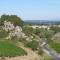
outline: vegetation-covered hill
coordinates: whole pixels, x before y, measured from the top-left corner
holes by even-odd
[[[6,21],[10,21],[12,23],[16,26],[16,25],[21,26],[23,26],[23,22],[21,18],[16,15],[2,15],[0,19],[0,25],[3,25],[3,22]]]
[[[43,50],[41,44],[42,46],[42,44],[46,39],[48,42],[52,42],[51,41],[52,36],[56,33],[55,30],[54,31],[51,26],[51,29],[44,28],[40,28],[38,27],[34,28],[30,25],[31,26],[27,25],[29,26],[23,25],[24,23],[22,20],[22,19],[15,15],[2,15],[0,19],[0,43],[1,41],[0,46],[0,57],[12,56],[10,57],[14,56],[18,56],[25,55],[31,52],[26,53],[28,52],[24,50],[23,47],[26,48],[31,49],[34,53],[35,54],[36,54],[41,57],[42,57],[42,60],[47,58],[43,55],[45,54]],[[17,44],[20,43],[22,44]],[[49,55],[48,57],[50,57]],[[40,60],[40,58],[38,59]],[[6,42],[7,41],[9,42]],[[23,48],[20,48],[21,47]]]

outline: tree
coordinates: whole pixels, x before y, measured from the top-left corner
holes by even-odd
[[[8,21],[12,22],[15,26],[18,25],[19,26],[23,26],[23,22],[21,18],[16,15],[2,15],[0,19],[0,22],[3,24],[4,21]]]

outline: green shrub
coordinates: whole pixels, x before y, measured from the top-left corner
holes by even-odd
[[[50,47],[56,51],[58,53],[60,53],[60,43],[56,43],[52,42],[54,43],[50,43]]]
[[[43,51],[41,47],[39,47],[38,52],[39,55],[43,55]]]
[[[28,26],[26,26],[22,28],[24,33],[28,36],[31,36],[33,32],[33,28]]]
[[[28,47],[33,49],[31,50],[37,50],[39,44],[38,43],[38,42],[33,40],[33,41],[30,42],[25,45]]]
[[[0,30],[0,38],[4,38],[8,36],[8,32],[7,32],[4,30]]]

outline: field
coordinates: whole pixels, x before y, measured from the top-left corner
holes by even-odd
[[[50,47],[56,51],[58,53],[60,53],[60,43],[50,43]]]
[[[15,45],[11,43],[4,41],[0,41],[0,57],[4,56],[7,57],[12,57],[19,56],[27,54],[22,48],[18,47]]]

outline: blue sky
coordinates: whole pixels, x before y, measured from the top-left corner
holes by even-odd
[[[60,0],[0,0],[0,15],[5,14],[13,14],[14,16],[14,14],[19,16],[20,17],[24,20],[51,20],[60,19]]]

